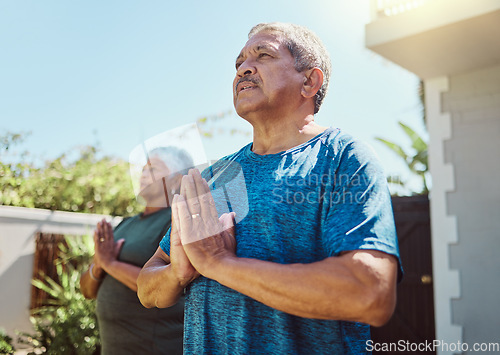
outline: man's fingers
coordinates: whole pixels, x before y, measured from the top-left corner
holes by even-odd
[[[215,223],[213,221],[218,221],[218,214],[216,209],[214,200],[211,193],[210,189],[207,183],[201,176],[201,175],[197,169],[192,169],[189,173],[193,178],[197,192],[200,205],[201,215],[204,221],[211,221],[210,229],[214,227]],[[211,230],[208,233],[212,235],[218,232]]]
[[[204,224],[204,234],[206,237],[215,235],[221,232],[221,227],[219,221],[218,214],[216,209],[214,200],[211,193],[210,189],[206,181],[202,177],[200,173],[197,169],[191,169],[189,173],[193,178],[197,192],[200,204],[201,214]]]
[[[201,214],[200,203],[198,199],[198,195],[194,181],[192,175],[186,175],[182,177],[181,188],[181,195],[184,197],[191,215]]]
[[[179,233],[181,240],[182,244],[188,244],[198,240],[196,232],[200,231],[199,224],[201,221],[201,217],[199,214],[193,218],[186,202],[185,198],[181,195],[178,195],[176,206],[179,223],[179,226],[181,233]]]
[[[234,228],[235,224],[234,222],[235,220],[235,216],[236,216],[235,212],[231,212],[229,213],[225,213],[222,215],[221,216],[219,220],[221,222],[222,226],[222,230],[228,230]]]
[[[179,228],[180,223],[179,218],[177,206],[178,206],[178,201],[179,195],[175,195],[173,199],[172,208],[172,217],[171,232],[170,237],[171,241],[171,245],[177,246],[181,246],[182,245],[180,237],[180,233]]]

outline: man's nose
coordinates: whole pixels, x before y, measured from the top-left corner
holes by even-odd
[[[248,59],[241,63],[237,70],[237,76],[240,77],[256,74],[256,70],[255,67],[251,61],[251,60]]]

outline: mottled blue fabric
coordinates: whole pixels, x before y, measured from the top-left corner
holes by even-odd
[[[304,144],[278,154],[258,155],[251,151],[251,144],[216,163],[201,174],[209,181],[219,214],[234,210],[238,215],[236,227],[237,255],[241,257],[254,258],[283,264],[316,262],[348,250],[375,249],[399,257],[390,197],[383,171],[370,148],[337,129],[330,128]],[[207,278],[199,277],[188,287],[186,297],[184,350],[186,354],[366,354],[366,341],[370,338],[369,326],[360,323],[302,318],[276,310]],[[159,245],[168,255],[169,251],[169,233]]]

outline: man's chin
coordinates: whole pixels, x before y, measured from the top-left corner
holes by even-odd
[[[255,116],[257,115],[257,110],[258,112],[256,105],[251,105],[246,103],[244,104],[236,104],[235,107],[236,113],[242,118],[251,123],[255,120]]]

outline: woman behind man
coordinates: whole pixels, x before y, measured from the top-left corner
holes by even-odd
[[[140,303],[136,293],[137,289],[136,280],[143,265],[154,254],[160,241],[170,226],[171,220],[170,201],[179,188],[182,174],[193,165],[191,157],[183,150],[173,147],[155,148],[150,152],[147,164],[144,166],[140,180],[140,196],[144,199],[146,206],[144,212],[124,220],[113,230],[110,224],[104,220],[98,223],[94,234],[95,252],[93,262],[88,270],[81,277],[80,284],[82,293],[88,298],[98,298],[96,311],[100,330],[101,344],[101,353],[105,355],[114,354],[182,354],[183,320],[184,299],[168,309],[146,309]]]

